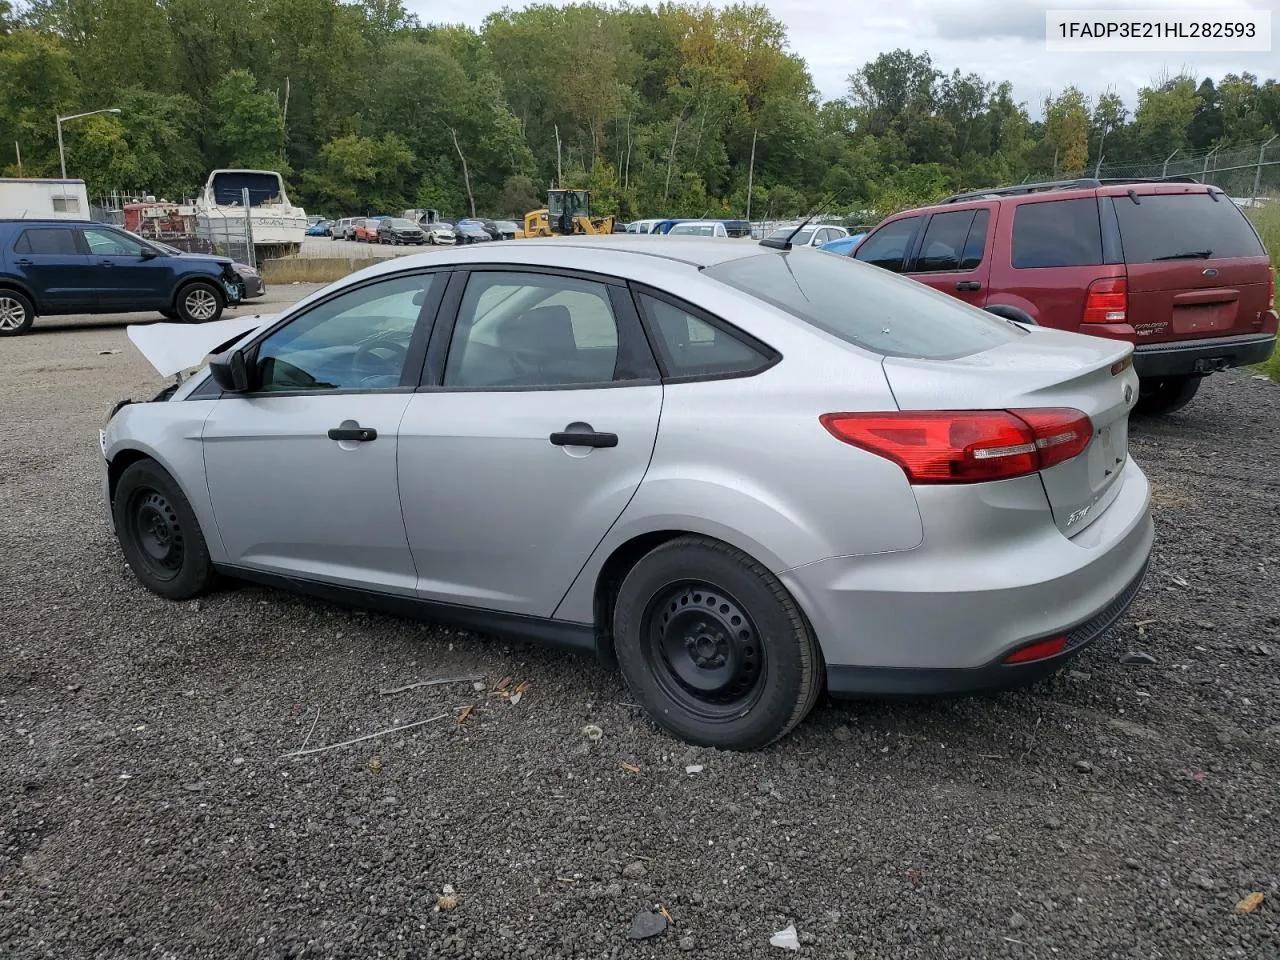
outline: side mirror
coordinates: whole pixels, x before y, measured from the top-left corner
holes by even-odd
[[[144,260],[149,260],[157,258],[159,256],[159,252],[152,248],[144,248],[141,253],[141,258]]]
[[[238,349],[215,356],[210,362],[210,372],[216,383],[225,391],[233,393],[247,392],[250,386],[248,368],[244,352]]]

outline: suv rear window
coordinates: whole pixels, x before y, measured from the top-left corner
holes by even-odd
[[[1102,238],[1097,199],[1089,198],[1028,203],[1017,205],[1014,217],[1012,248],[1012,267],[1017,268],[1034,268],[1097,265],[1103,264]]]
[[[1207,193],[1141,195],[1136,205],[1126,197],[1115,197],[1114,202],[1121,233],[1124,258],[1127,263],[1145,263],[1164,260],[1244,258],[1265,256],[1265,251],[1243,212],[1226,195],[1219,195],[1216,200]]]
[[[800,250],[779,254],[761,254],[723,262],[703,270],[704,274],[761,300],[848,343],[881,355],[939,360],[950,359],[983,351],[1028,334],[1007,321],[988,314],[912,280],[878,268],[869,268],[819,251]]]
[[[14,253],[22,253],[56,255],[79,255],[73,231],[68,228],[33,228],[25,230],[14,245]]]

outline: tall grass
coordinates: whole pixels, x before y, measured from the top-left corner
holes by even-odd
[[[264,261],[260,266],[264,281],[269,285],[283,285],[295,282],[312,283],[327,283],[340,279],[371,264],[383,262],[383,258],[370,257],[360,258],[343,258],[295,257]]]
[[[1273,270],[1280,266],[1280,200],[1274,199],[1265,206],[1247,211],[1270,256]],[[1268,360],[1259,365],[1259,369],[1275,382],[1280,383],[1280,350],[1276,350]]]

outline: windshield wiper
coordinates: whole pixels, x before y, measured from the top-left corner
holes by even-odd
[[[1212,254],[1213,250],[1194,250],[1153,258],[1153,262],[1192,259],[1208,259]]]

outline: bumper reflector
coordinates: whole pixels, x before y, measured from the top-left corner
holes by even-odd
[[[1024,663],[1051,657],[1063,651],[1067,644],[1067,636],[1058,636],[1034,642],[1015,650],[1004,658],[1004,663],[1009,664]]]

